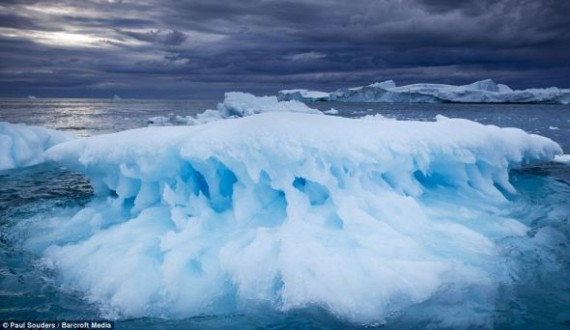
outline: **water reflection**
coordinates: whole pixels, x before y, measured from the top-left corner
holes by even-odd
[[[154,116],[166,116],[170,114],[183,116],[194,115],[208,108],[215,108],[217,100],[122,100],[118,101],[99,99],[0,99],[0,121],[6,121],[14,123],[23,123],[72,132],[78,136],[88,136],[146,126],[148,118]]]

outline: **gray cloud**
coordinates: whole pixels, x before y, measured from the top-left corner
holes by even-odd
[[[183,43],[187,38],[185,34],[179,31],[175,30],[152,30],[145,32],[124,31],[119,29],[118,32],[124,35],[134,38],[138,40],[156,43],[164,45],[170,45],[177,46]]]
[[[566,16],[570,9],[570,2],[555,0],[534,1],[528,0],[471,1],[431,0],[357,0],[350,2],[335,0],[246,0],[242,1],[198,0],[182,2],[172,0],[120,1],[10,1],[0,3],[0,96],[104,96],[119,93],[127,97],[217,97],[225,90],[247,90],[273,94],[279,88],[302,87],[325,89],[369,83],[378,80],[393,79],[400,83],[425,81],[463,83],[488,77],[521,88],[532,86],[551,86],[570,87],[570,23]]]

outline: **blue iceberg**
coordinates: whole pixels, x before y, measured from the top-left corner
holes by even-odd
[[[476,292],[483,304],[496,297],[498,284],[511,282],[510,268],[501,258],[497,242],[506,237],[524,237],[529,228],[500,210],[516,192],[509,180],[509,170],[528,163],[548,161],[563,152],[558,145],[549,139],[516,129],[487,126],[466,120],[439,117],[433,122],[357,119],[299,113],[271,112],[240,118],[222,120],[196,126],[151,127],[74,140],[54,146],[46,152],[47,158],[86,174],[95,190],[96,198],[77,212],[33,223],[43,233],[29,238],[25,246],[43,256],[44,263],[55,270],[63,287],[85,293],[89,300],[100,305],[106,316],[117,317],[151,316],[177,318],[237,311],[266,306],[282,312],[317,305],[339,317],[358,324],[375,324],[444,292]]]

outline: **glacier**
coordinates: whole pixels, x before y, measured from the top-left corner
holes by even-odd
[[[5,170],[35,165],[44,162],[44,151],[57,144],[68,141],[75,138],[73,136],[58,131],[35,126],[31,126],[20,124],[13,124],[5,122],[0,122],[0,170]]]
[[[421,83],[402,86],[396,86],[395,82],[390,80],[359,87],[347,88],[342,88],[329,93],[307,91],[309,90],[283,90],[278,93],[278,99],[283,100],[295,100],[305,102],[333,101],[344,102],[371,102],[394,103],[539,103],[570,104],[570,89],[560,89],[555,87],[545,88],[537,88],[521,90],[512,90],[509,86],[495,83],[491,78],[466,85],[459,86],[440,84]]]
[[[52,268],[63,288],[83,293],[109,317],[143,317],[181,318],[244,311],[266,306],[283,312],[316,305],[355,324],[378,324],[403,311],[442,294],[461,298],[440,301],[444,308],[462,308],[462,318],[488,327],[493,315],[481,316],[479,311],[497,296],[499,284],[512,282],[513,271],[501,255],[500,241],[513,236],[525,240],[528,227],[502,210],[516,192],[509,180],[509,170],[525,164],[551,160],[563,151],[554,141],[513,128],[502,128],[440,116],[434,122],[404,121],[382,118],[355,119],[278,111],[211,122],[203,125],[143,128],[79,139],[56,145],[46,152],[46,157],[88,176],[96,197],[82,208],[39,221],[18,223],[24,232],[42,232],[26,238],[25,247],[41,255],[46,267]],[[450,314],[449,326],[459,321]]]

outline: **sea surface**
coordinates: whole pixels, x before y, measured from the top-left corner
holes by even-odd
[[[39,257],[15,243],[21,241],[22,237],[15,237],[12,229],[20,220],[32,218],[41,221],[63,210],[77,208],[89,202],[93,195],[89,182],[81,175],[52,164],[43,164],[28,168],[0,171],[0,319],[27,319],[46,320],[97,319],[101,314],[97,307],[83,297],[81,293],[62,289],[51,272],[40,266]],[[493,327],[507,329],[569,329],[570,323],[570,165],[558,163],[544,163],[511,171],[511,181],[519,193],[517,204],[520,208],[509,210],[518,220],[531,228],[530,237],[545,228],[555,232],[556,242],[544,242],[544,249],[548,257],[520,247],[512,249],[513,257],[524,262],[525,268],[516,281],[517,285],[505,287],[489,309],[493,317]],[[160,116],[167,117],[196,115],[206,109],[215,109],[218,100],[121,100],[117,101],[96,99],[0,99],[0,121],[35,125],[56,129],[84,137],[149,126],[149,118]],[[310,103],[310,107],[326,110],[333,108],[338,110],[338,116],[357,117],[376,115],[403,120],[432,120],[439,114],[454,118],[462,118],[503,127],[515,127],[548,137],[560,144],[566,153],[570,153],[570,105],[402,104],[344,103]],[[175,329],[189,328],[202,329],[232,328],[237,329],[322,329],[371,328],[391,329],[408,328],[446,328],[436,317],[419,321],[410,314],[425,313],[430,307],[425,305],[393,317],[386,325],[360,325],[346,322],[317,307],[285,312],[270,310],[219,315],[205,315],[182,320],[170,320],[158,318],[118,319],[116,327],[122,329],[162,328]],[[19,231],[18,236],[42,235],[42,233]],[[444,310],[436,312],[430,311],[429,316],[448,312]]]

